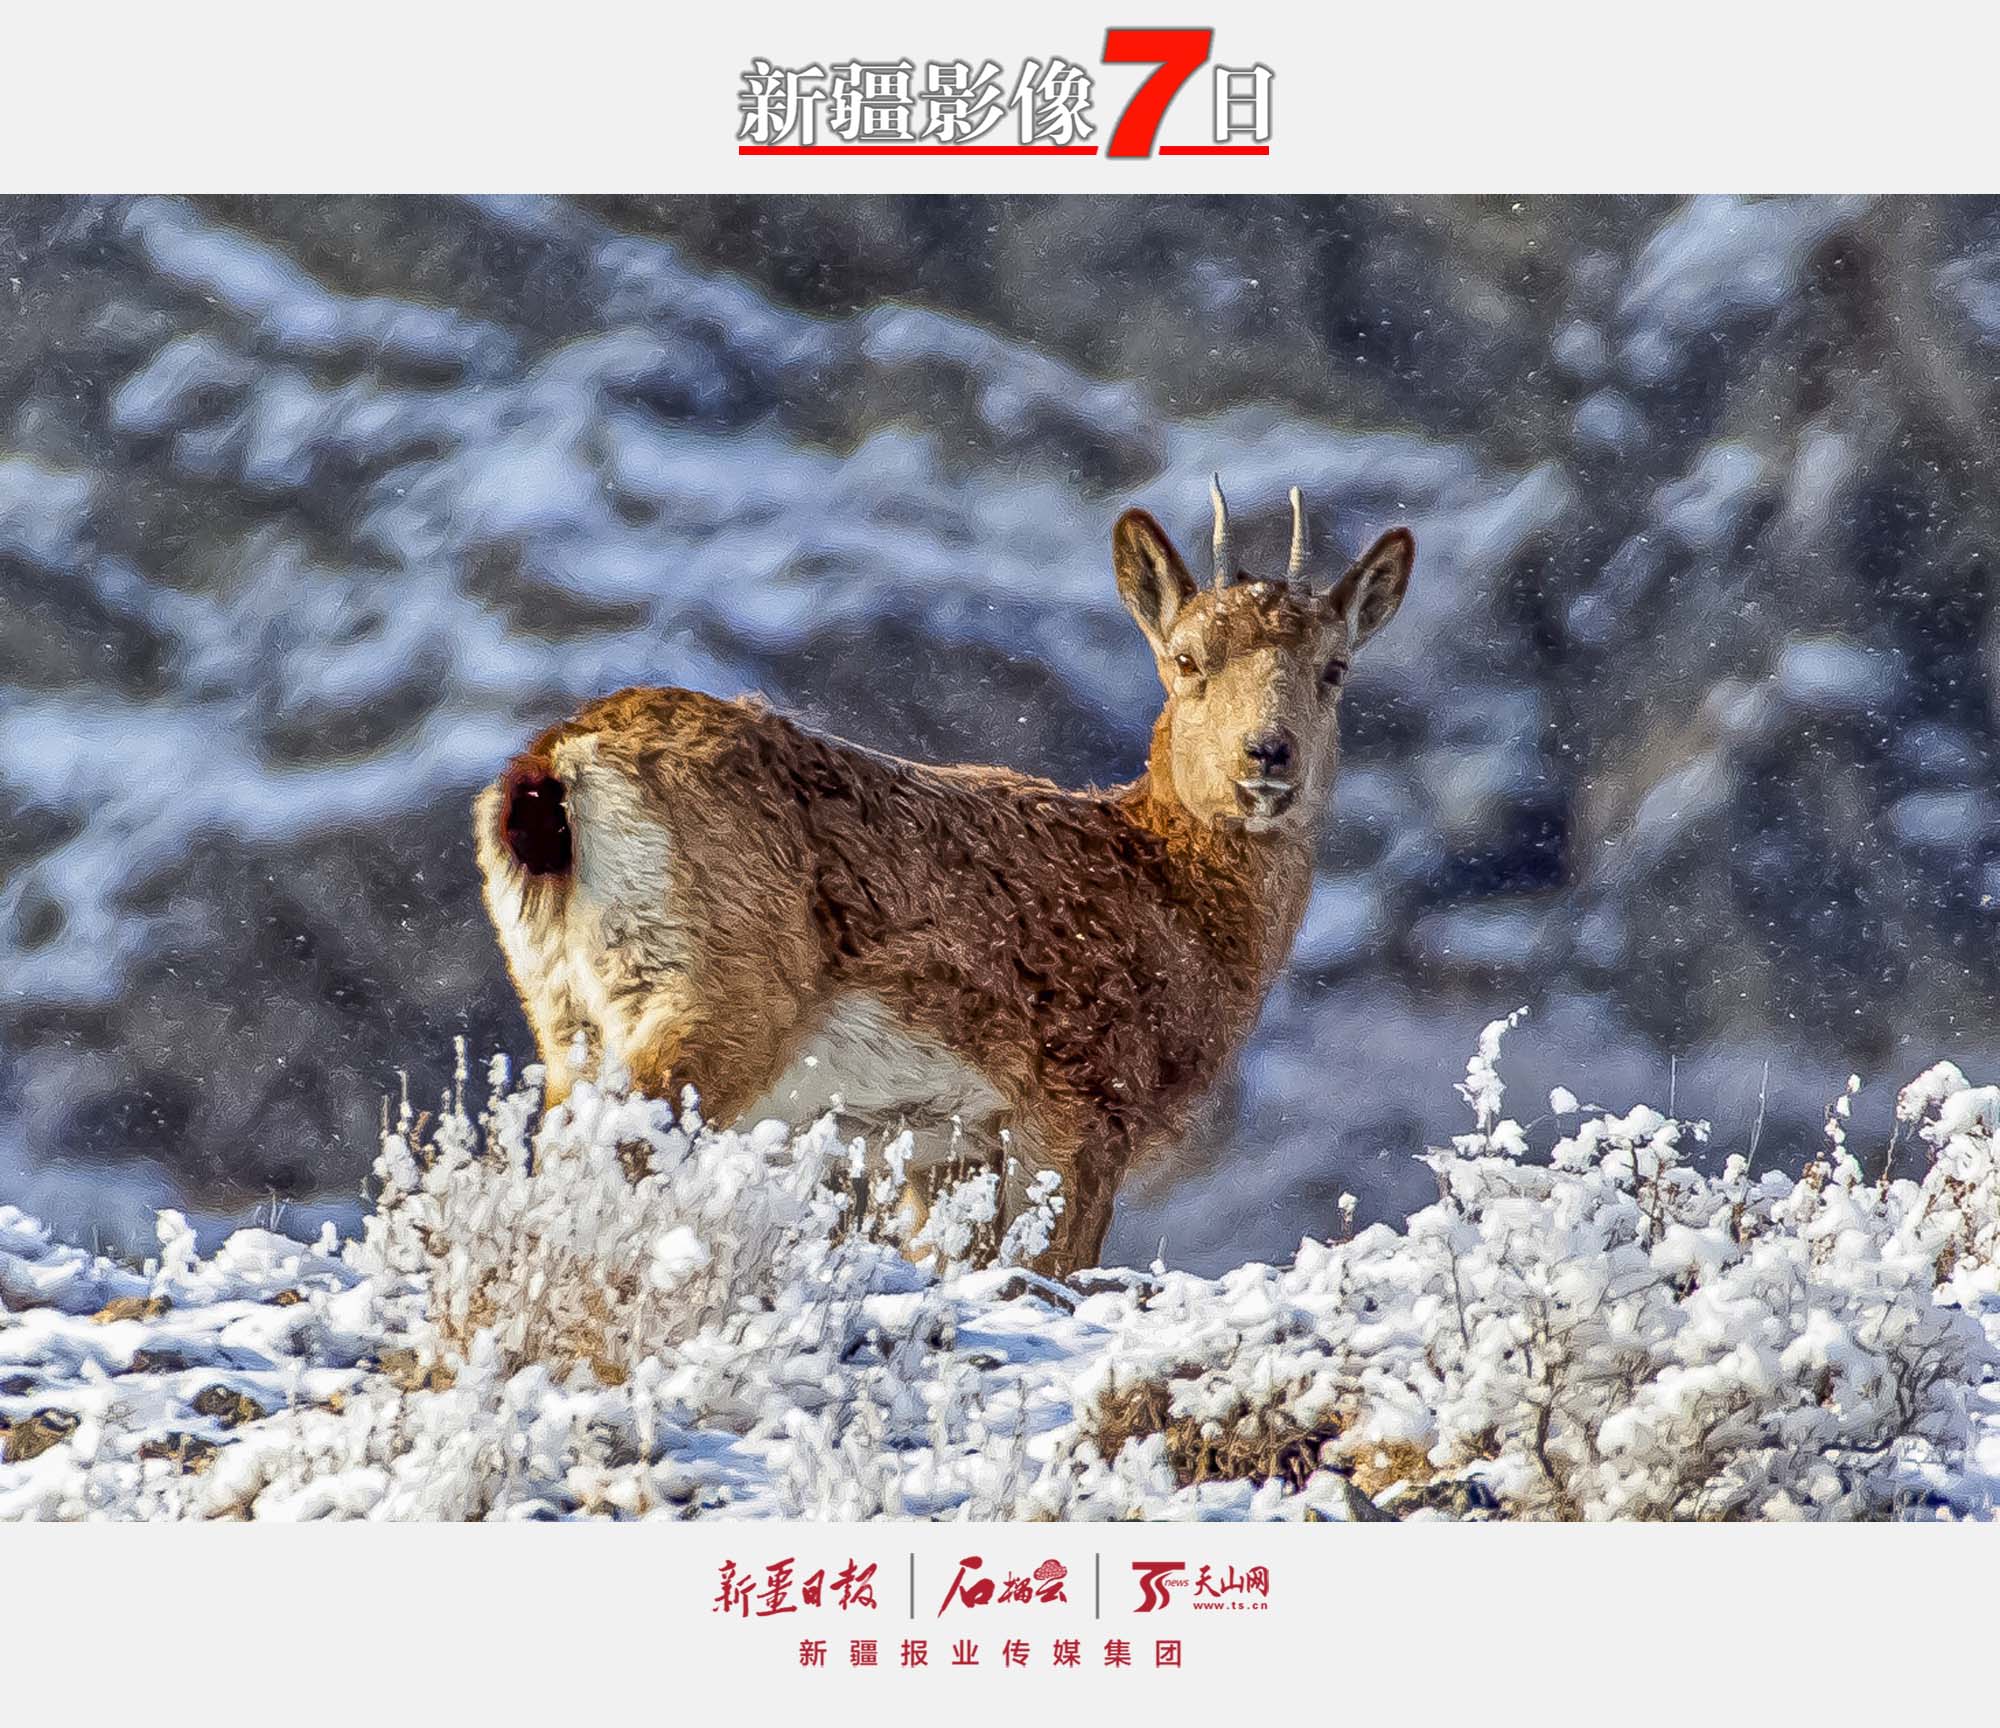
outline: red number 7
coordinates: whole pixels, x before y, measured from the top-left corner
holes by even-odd
[[[1110,157],[1150,157],[1157,131],[1174,96],[1209,56],[1212,38],[1211,29],[1108,29],[1104,57],[1106,63],[1158,63],[1158,67],[1133,95],[1112,133],[1107,152]]]

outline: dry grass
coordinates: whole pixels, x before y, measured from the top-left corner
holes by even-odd
[[[377,1352],[377,1369],[400,1390],[407,1392],[423,1390],[446,1390],[455,1383],[455,1375],[450,1368],[435,1360],[428,1360],[415,1348],[397,1347]]]
[[[220,1449],[214,1443],[187,1432],[175,1431],[141,1444],[137,1456],[144,1461],[160,1460],[174,1463],[182,1474],[201,1474],[212,1465]]]
[[[261,1420],[268,1412],[247,1394],[239,1390],[217,1383],[201,1390],[191,1401],[190,1406],[196,1414],[212,1418],[228,1429]]]
[[[89,1317],[94,1323],[102,1325],[125,1320],[149,1321],[160,1317],[170,1310],[168,1298],[156,1295],[147,1297],[130,1296],[114,1299]]]
[[[1292,1491],[1302,1490],[1316,1471],[1330,1468],[1346,1478],[1361,1506],[1354,1516],[1399,1519],[1426,1507],[1443,1508],[1456,1517],[1491,1509],[1494,1501],[1478,1485],[1441,1477],[1424,1446],[1404,1440],[1378,1443],[1345,1441],[1347,1414],[1312,1424],[1301,1422],[1287,1406],[1304,1387],[1292,1387],[1256,1404],[1246,1404],[1225,1420],[1174,1414],[1172,1405],[1176,1388],[1199,1377],[1201,1371],[1184,1364],[1165,1377],[1149,1378],[1104,1395],[1082,1415],[1082,1433],[1106,1460],[1115,1459],[1127,1444],[1159,1434],[1179,1487],[1220,1480],[1279,1481]],[[1377,1498],[1397,1490],[1387,1508],[1376,1506]]]
[[[71,1412],[53,1409],[36,1412],[11,1426],[0,1424],[0,1460],[10,1464],[31,1460],[65,1440],[79,1427],[78,1418]]]
[[[1429,1460],[1427,1449],[1414,1443],[1400,1441],[1359,1447],[1346,1458],[1350,1479],[1362,1492],[1373,1498],[1395,1486],[1421,1487],[1431,1482],[1438,1473]]]
[[[620,1330],[641,1299],[641,1279],[633,1272],[611,1277],[574,1260],[563,1260],[547,1286],[548,1300],[535,1306],[534,1322],[522,1344],[523,1359],[546,1363],[561,1372],[585,1365],[603,1385],[620,1385],[629,1377],[629,1369],[616,1352]],[[427,1352],[390,1351],[382,1359],[410,1357],[412,1363],[393,1372],[405,1390],[447,1388],[455,1382],[450,1357],[468,1357],[477,1334],[494,1326],[501,1316],[501,1302],[495,1298],[500,1275],[488,1274],[474,1287],[462,1318],[441,1321]]]
[[[1307,1427],[1292,1418],[1281,1399],[1269,1404],[1245,1407],[1226,1420],[1172,1414],[1174,1382],[1196,1377],[1191,1369],[1165,1379],[1148,1379],[1106,1395],[1084,1416],[1083,1431],[1106,1460],[1116,1458],[1128,1442],[1155,1434],[1164,1435],[1166,1456],[1180,1487],[1215,1480],[1281,1481],[1294,1491],[1302,1488],[1330,1454],[1342,1431],[1338,1421]]]

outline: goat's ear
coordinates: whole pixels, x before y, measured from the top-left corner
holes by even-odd
[[[1146,510],[1129,509],[1118,519],[1113,532],[1113,557],[1118,590],[1126,606],[1153,648],[1156,658],[1164,659],[1167,639],[1178,612],[1195,593],[1195,585],[1173,545],[1157,521]]]
[[[1400,526],[1383,534],[1336,582],[1327,597],[1328,608],[1346,623],[1351,653],[1388,624],[1400,606],[1406,592],[1416,550],[1411,530]]]

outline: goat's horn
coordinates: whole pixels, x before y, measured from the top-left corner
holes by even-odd
[[[1292,540],[1287,575],[1288,581],[1295,581],[1303,574],[1308,556],[1307,526],[1301,489],[1294,485],[1290,490],[1292,513]]]
[[[1217,475],[1212,475],[1211,494],[1214,520],[1213,533],[1213,585],[1218,588],[1226,586],[1229,579],[1230,559],[1228,533],[1227,505]]]

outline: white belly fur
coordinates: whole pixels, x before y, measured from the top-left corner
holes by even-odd
[[[949,1155],[951,1119],[957,1118],[966,1135],[989,1146],[1005,1104],[985,1075],[953,1053],[904,1029],[874,998],[859,994],[840,998],[831,1006],[770,1090],[743,1114],[746,1124],[774,1117],[800,1126],[831,1110],[877,1134],[908,1127],[915,1133],[917,1164]]]

